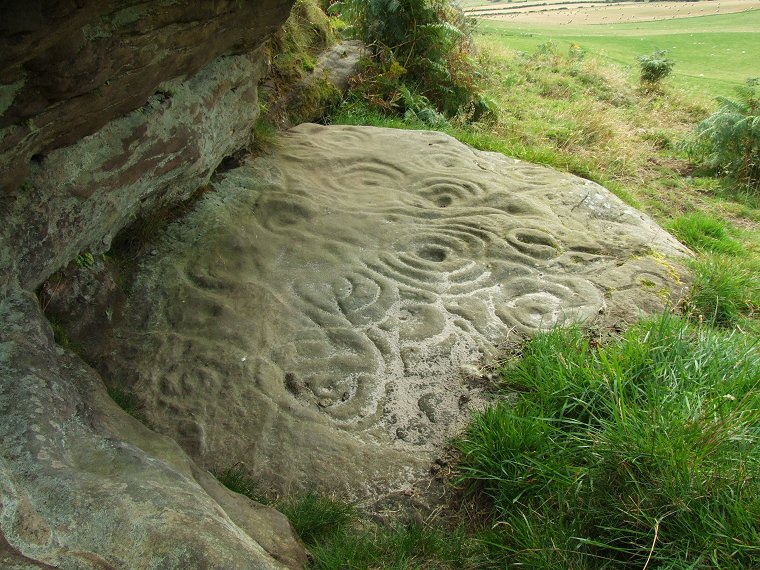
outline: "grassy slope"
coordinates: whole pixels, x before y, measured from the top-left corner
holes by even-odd
[[[732,94],[734,86],[741,84],[747,77],[760,76],[760,9],[751,12],[642,23],[576,26],[529,26],[490,20],[481,20],[478,27],[479,33],[486,36],[494,36],[514,50],[533,51],[538,45],[552,39],[564,47],[572,43],[579,44],[590,52],[625,66],[637,67],[635,56],[650,53],[656,49],[668,49],[670,57],[676,61],[673,77],[675,84],[688,91],[711,96]]]

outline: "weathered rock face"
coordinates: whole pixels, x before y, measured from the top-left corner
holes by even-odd
[[[141,398],[150,421],[207,466],[243,460],[260,478],[286,490],[314,485],[367,497],[412,487],[425,473],[434,455],[484,400],[477,387],[468,381],[472,369],[496,354],[498,346],[516,332],[527,334],[568,321],[619,322],[662,309],[678,288],[675,269],[665,259],[685,255],[683,247],[656,224],[594,183],[491,153],[475,151],[442,134],[353,127],[302,125],[285,134],[273,153],[228,172],[190,216],[169,228],[155,255],[145,260],[121,322],[102,351],[108,382],[128,388]]]
[[[13,245],[16,268],[25,287],[32,287],[82,251],[106,251],[114,234],[146,209],[181,198],[201,186],[224,157],[248,145],[258,112],[257,89],[263,57],[256,49],[286,18],[292,1],[239,2],[232,0],[212,3],[182,2],[81,2],[73,9],[69,2],[9,3],[3,7],[0,73],[0,238]]]
[[[5,285],[0,302],[0,436],[0,567],[51,567],[67,569],[106,568],[296,568],[304,565],[306,555],[284,516],[225,489],[210,475],[197,467],[173,441],[150,430],[120,410],[107,395],[99,377],[80,360],[54,344],[50,327],[40,311],[35,296]]]
[[[319,121],[328,111],[330,106],[339,103],[344,93],[348,90],[350,78],[359,72],[360,61],[365,52],[365,45],[357,40],[348,40],[334,45],[324,50],[320,55],[312,72],[296,85],[289,86],[288,92],[279,96],[275,93],[270,93],[273,101],[268,110],[268,119],[280,129],[284,130],[300,123]]]
[[[305,565],[305,550],[282,515],[228,491],[194,463],[176,443],[151,431],[124,413],[109,399],[98,375],[74,355],[57,346],[31,289],[82,251],[105,251],[116,233],[141,212],[182,199],[206,182],[223,158],[247,146],[258,111],[257,82],[266,63],[261,44],[287,17],[292,0],[193,2],[127,2],[86,0],[79,2],[3,2],[0,19],[0,568],[297,568]]]
[[[144,105],[165,80],[192,75],[218,56],[248,53],[256,48],[286,20],[293,1],[282,0],[191,2],[156,1],[146,2],[113,0],[107,1],[88,0],[75,2],[39,1],[3,2],[0,24],[0,130],[0,186],[12,190],[21,183],[33,155],[71,144],[94,132],[111,120]]]

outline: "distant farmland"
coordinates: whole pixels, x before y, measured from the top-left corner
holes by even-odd
[[[666,1],[652,2],[589,0],[526,0],[515,2],[484,2],[480,0],[469,0],[462,3],[466,13],[471,16],[490,19],[532,24],[556,25],[583,24],[629,23],[742,12],[760,8],[760,0],[714,0],[683,2]]]
[[[562,50],[573,44],[579,45],[592,54],[631,67],[634,74],[637,55],[650,53],[656,49],[667,49],[671,58],[677,62],[671,80],[688,89],[709,97],[717,95],[733,95],[733,89],[749,77],[760,77],[760,9],[747,12],[650,21],[642,21],[601,25],[571,20],[570,10],[565,15],[565,24],[557,23],[547,16],[541,25],[514,20],[502,20],[482,19],[477,26],[479,41],[489,43],[493,49],[500,46],[519,51],[532,52],[539,45],[548,41],[555,41]],[[614,11],[620,4],[607,4],[608,8],[598,8],[613,18],[617,18]],[[693,6],[703,4],[718,7],[718,2],[689,3]],[[742,6],[759,3],[747,0]],[[642,10],[653,4],[643,4]]]

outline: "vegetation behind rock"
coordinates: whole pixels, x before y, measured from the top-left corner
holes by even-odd
[[[475,115],[480,115],[488,109],[480,94],[478,84],[478,68],[475,62],[472,40],[473,23],[467,20],[458,5],[448,0],[341,0],[331,5],[330,12],[337,14],[349,24],[348,32],[362,40],[370,47],[372,57],[363,75],[356,83],[356,91],[371,103],[384,109],[417,114],[422,107],[429,106],[447,116],[453,116],[468,106]]]

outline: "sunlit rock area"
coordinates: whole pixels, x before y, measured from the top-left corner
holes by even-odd
[[[508,340],[572,321],[601,326],[628,321],[663,308],[679,290],[674,266],[666,260],[685,254],[682,246],[650,220],[595,183],[492,153],[476,151],[441,133],[303,124],[283,134],[272,152],[226,173],[190,214],[170,226],[141,264],[129,298],[103,341],[99,360],[109,361],[105,382],[136,395],[151,425],[174,438],[205,466],[244,462],[259,479],[281,490],[328,489],[362,499],[407,491],[423,495],[431,464],[484,401],[480,370],[491,364]]]

